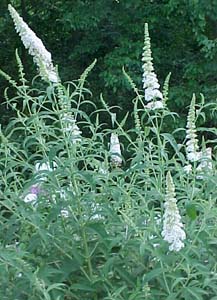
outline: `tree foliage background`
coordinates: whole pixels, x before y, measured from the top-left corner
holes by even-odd
[[[126,110],[131,110],[132,93],[122,73],[123,66],[141,89],[141,59],[143,39],[144,22],[148,22],[151,39],[155,68],[162,85],[167,74],[172,71],[169,107],[184,116],[193,92],[198,95],[203,92],[207,101],[212,101],[216,99],[217,63],[217,4],[216,0],[133,0],[73,0],[14,0],[10,1],[2,0],[0,4],[0,30],[1,34],[0,61],[0,68],[12,76],[17,76],[14,49],[18,48],[23,60],[27,75],[31,79],[36,73],[29,56],[21,44],[8,13],[7,6],[10,2],[24,19],[43,41],[47,48],[52,54],[55,64],[58,64],[60,75],[63,81],[77,79],[83,70],[97,57],[98,62],[89,79],[89,83],[93,92],[93,99],[96,104],[99,100],[99,93],[103,93],[106,100],[110,105],[117,104],[121,106],[123,114]],[[1,102],[4,102],[3,93],[6,83],[1,77],[0,82]],[[6,107],[2,106],[3,123],[7,121],[10,113],[4,111]],[[182,126],[182,118],[179,122]]]

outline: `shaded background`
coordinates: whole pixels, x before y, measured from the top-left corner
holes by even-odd
[[[117,1],[113,0],[19,0],[11,1],[1,0],[0,5],[0,68],[17,79],[17,68],[15,58],[15,49],[18,49],[23,61],[27,78],[31,80],[37,73],[36,68],[32,63],[32,59],[24,48],[15,30],[6,6],[11,3],[29,25],[43,41],[46,47],[52,54],[54,64],[58,64],[60,75],[63,81],[77,79],[85,68],[97,57],[98,62],[88,79],[88,86],[94,94],[92,99],[96,104],[99,100],[99,94],[103,93],[105,99],[110,105],[117,104],[121,106],[121,114],[132,109],[131,101],[134,96],[122,73],[122,65],[141,89],[142,64],[141,59],[143,43],[144,22],[148,22],[151,39],[155,70],[162,85],[168,73],[172,72],[170,87],[170,99],[168,103],[169,108],[180,113],[179,126],[185,126],[185,120],[188,106],[193,92],[199,97],[200,93],[204,93],[206,101],[216,101],[217,87],[217,0],[173,0],[169,1],[121,0]],[[5,110],[5,106],[0,106],[1,123],[7,123],[11,112]],[[3,93],[7,84],[4,79],[0,77],[0,102],[4,102]],[[215,127],[215,120],[210,121],[209,115],[206,123]]]

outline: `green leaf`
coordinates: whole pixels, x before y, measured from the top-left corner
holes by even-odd
[[[193,203],[187,203],[185,207],[186,207],[186,212],[189,217],[191,220],[195,220],[197,218],[197,214],[196,207]]]
[[[80,290],[90,292],[96,292],[96,289],[90,285],[89,285],[85,283],[86,284],[79,283],[81,284],[76,283],[78,284],[74,284],[70,285],[70,288],[74,290]]]
[[[143,281],[144,283],[148,282],[153,279],[157,277],[163,272],[162,268],[157,268],[149,272],[143,276]]]

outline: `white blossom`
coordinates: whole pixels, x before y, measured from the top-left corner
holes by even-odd
[[[15,28],[21,39],[25,48],[28,49],[30,55],[33,56],[33,60],[37,65],[39,69],[41,77],[46,80],[56,83],[59,81],[57,73],[53,65],[50,52],[47,51],[42,42],[24,21],[22,17],[20,17],[16,10],[9,3],[8,8],[11,16],[15,25]]]
[[[151,101],[153,102],[149,102],[146,106],[146,108],[151,109],[153,110],[158,109],[164,108],[163,103],[162,101]]]
[[[102,212],[102,208],[99,203],[92,203],[91,206],[91,210],[93,214],[92,214],[90,219],[93,220],[103,220],[104,218],[104,216],[100,213]]]
[[[198,167],[196,169],[197,172],[200,173],[200,174],[195,177],[198,179],[203,179],[204,177],[203,175],[205,172],[212,171],[212,150],[209,146],[209,148],[205,148],[200,154],[200,161]]]
[[[109,173],[107,165],[105,162],[101,162],[98,169],[99,174],[106,175]]]
[[[28,193],[24,198],[25,199],[23,199],[25,203],[31,203],[29,202],[34,203],[36,202],[38,197],[37,194],[32,193]]]
[[[49,162],[43,162],[41,163],[39,162],[35,164],[35,172],[38,173],[36,172],[47,171],[53,171],[57,166],[57,165],[54,161],[53,164],[53,168],[51,167]]]
[[[145,35],[143,51],[142,58],[143,64],[142,69],[143,67],[143,77],[142,81],[143,83],[143,87],[145,90],[145,99],[147,102],[152,101],[150,106],[147,108],[154,109],[163,108],[163,104],[162,100],[163,100],[163,96],[159,89],[160,87],[159,83],[158,82],[157,76],[154,72],[154,69],[152,61],[151,48],[150,39],[148,29],[148,25],[146,22],[145,27]],[[157,105],[154,105],[154,101],[161,102],[162,104],[157,103]]]
[[[164,203],[165,210],[163,218],[163,229],[162,233],[161,233],[165,241],[166,241],[170,244],[169,249],[171,251],[178,251],[182,248],[184,247],[183,239],[184,241],[186,237],[186,235],[183,229],[183,225],[181,221],[181,217],[176,203],[177,201],[176,199],[175,188],[170,172],[168,172],[166,178],[166,188],[165,205]]]
[[[121,151],[119,139],[117,134],[113,133],[112,132],[110,139],[110,148],[111,160],[114,165],[119,166],[122,164]]]
[[[68,218],[69,216],[69,211],[66,209],[61,209],[61,212],[60,213],[63,218]]]
[[[49,162],[37,162],[35,165],[35,170],[34,172],[37,178],[38,182],[39,183],[45,181],[46,181],[48,173],[47,175],[47,173],[50,172],[54,171],[57,167],[57,166],[56,162],[52,162],[52,168],[51,165]]]
[[[82,133],[78,126],[77,127],[76,121],[73,116],[68,114],[69,113],[65,113],[63,116],[62,120],[63,122],[63,131],[68,134],[69,134],[71,140],[73,144],[77,144],[76,143],[81,141],[81,135]]]
[[[32,204],[36,203],[38,196],[42,191],[39,184],[35,184],[30,187],[28,192],[24,198],[23,201],[27,203],[32,203]]]
[[[183,168],[186,173],[186,174],[190,174],[192,171],[192,165],[190,164],[187,165],[183,167],[185,168]]]
[[[193,95],[187,119],[186,141],[187,139],[186,146],[186,150],[187,160],[194,162],[199,160],[201,156],[200,152],[198,151],[199,149],[197,136],[196,132],[195,117],[195,95]]]

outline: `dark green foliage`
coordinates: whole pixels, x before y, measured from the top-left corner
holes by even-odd
[[[217,49],[216,45],[217,33],[217,18],[216,14],[217,4],[215,0],[190,1],[182,0],[159,1],[137,0],[122,0],[118,1],[110,0],[72,1],[66,0],[15,0],[11,2],[32,28],[44,42],[48,50],[52,53],[55,64],[59,64],[59,72],[63,80],[76,79],[85,68],[97,57],[98,63],[90,78],[95,104],[99,101],[99,93],[102,91],[107,102],[120,105],[124,115],[126,111],[132,110],[132,106],[129,100],[131,95],[130,89],[122,73],[123,65],[140,89],[141,87],[141,56],[143,40],[143,30],[144,22],[149,22],[155,68],[162,85],[167,73],[172,72],[170,87],[170,99],[168,106],[181,114],[180,125],[182,125],[182,119],[186,114],[186,107],[189,103],[192,93],[204,93],[206,101],[215,100],[216,96],[217,68]],[[1,1],[0,5],[1,17],[1,30],[0,67],[11,75],[16,74],[13,49],[21,48],[19,39],[15,34],[12,22],[9,18],[7,7],[7,1]],[[36,73],[30,59],[23,48],[22,53],[22,59],[28,72],[28,77]],[[2,95],[5,85],[1,78],[1,85],[0,89]],[[211,121],[214,126],[215,121]]]

